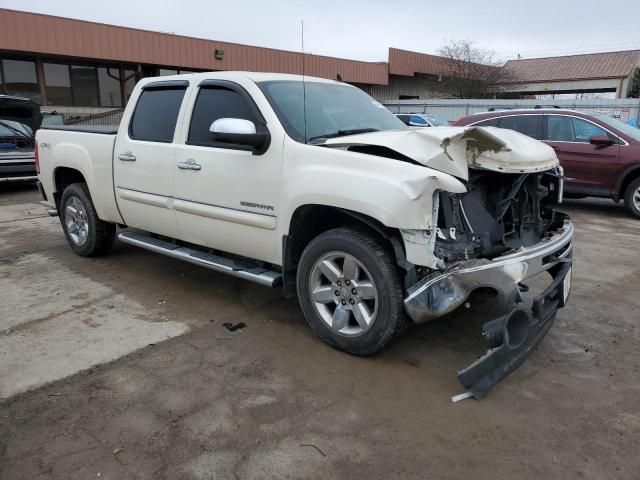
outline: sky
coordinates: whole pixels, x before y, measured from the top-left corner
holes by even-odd
[[[296,51],[301,49],[301,20],[304,21],[304,51],[317,54],[369,61],[387,61],[388,48],[393,47],[427,53],[437,53],[437,48],[449,40],[471,40],[481,47],[494,50],[497,60],[506,60],[520,56],[527,58],[617,50],[640,49],[640,0],[617,0],[613,2],[586,0],[539,0],[535,1],[507,0],[388,1],[378,0],[280,0],[236,0],[230,1],[208,0],[166,0],[159,2],[122,0],[0,0],[0,7],[35,12],[210,39]]]

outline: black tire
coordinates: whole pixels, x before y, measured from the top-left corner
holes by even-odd
[[[329,345],[354,355],[363,356],[375,354],[388,344],[395,336],[399,336],[404,331],[406,319],[403,303],[404,296],[398,269],[391,253],[376,239],[368,234],[347,228],[338,228],[323,233],[311,241],[302,254],[297,271],[297,289],[299,301],[305,317],[315,334]],[[318,313],[311,296],[312,271],[318,259],[332,252],[343,252],[355,258],[366,270],[377,289],[377,312],[368,330],[356,336],[345,336],[331,329]]]
[[[110,250],[114,243],[116,231],[116,224],[105,222],[99,219],[91,198],[86,183],[75,183],[66,187],[62,194],[59,213],[60,220],[68,243],[76,254],[89,257],[104,255]],[[67,210],[67,206],[76,199],[78,200],[84,209],[82,213],[86,218],[86,222],[88,226],[88,232],[86,236],[86,241],[79,243],[72,238],[67,226],[67,219],[70,214]]]
[[[640,177],[630,183],[627,187],[625,191],[624,202],[625,200],[625,206],[629,213],[636,218],[640,218],[640,198],[637,197],[640,196]],[[634,202],[634,196],[636,196],[637,202]]]

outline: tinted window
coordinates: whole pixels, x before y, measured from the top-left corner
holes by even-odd
[[[40,104],[41,98],[36,72],[35,62],[18,60],[10,60],[6,59],[2,61],[4,89],[6,94],[30,98]]]
[[[98,91],[98,81],[95,67],[91,66],[71,65],[70,69],[71,75],[71,83],[74,99],[74,104],[85,106],[99,106]]]
[[[410,115],[397,115],[397,116],[401,121],[407,125],[409,124],[410,119]]]
[[[100,102],[101,106],[110,107],[117,107],[122,106],[120,74],[119,68],[111,68],[97,67]]]
[[[427,125],[427,121],[423,118],[419,116],[415,115],[413,115],[410,117],[410,121],[415,124],[422,125]]]
[[[494,118],[486,120],[473,124],[473,126],[495,127],[498,125],[499,119],[497,118]]]
[[[554,141],[559,141],[585,143],[589,143],[590,137],[595,135],[598,136],[607,136],[613,140],[617,141],[616,137],[610,134],[602,128],[592,123],[582,119],[573,117],[553,115],[547,116],[547,140]]]
[[[248,120],[257,123],[255,116],[253,107],[245,97],[235,91],[224,88],[210,88],[201,88],[195,103],[194,110],[192,115],[188,138],[188,143],[200,145],[215,145],[209,134],[210,127],[213,122],[221,118],[236,118]]]
[[[498,127],[502,128],[514,130],[533,138],[538,139],[542,138],[541,133],[542,117],[539,115],[522,115],[518,116],[501,117]]]
[[[173,138],[179,111],[185,92],[185,88],[174,88],[172,89],[157,89],[143,90],[136,106],[130,126],[130,135],[132,139],[172,143]]]
[[[572,123],[574,130],[575,140],[576,142],[589,143],[591,136],[603,136],[615,138],[608,134],[608,132],[602,128],[592,123],[582,119],[576,118],[572,118]]]
[[[69,66],[65,64],[47,63],[43,63],[45,86],[48,105],[55,105],[68,106],[73,104]]]

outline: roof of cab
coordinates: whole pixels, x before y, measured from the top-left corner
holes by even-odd
[[[188,80],[199,81],[209,79],[231,80],[243,78],[248,79],[254,82],[279,81],[302,81],[311,82],[330,83],[349,86],[349,84],[323,78],[290,74],[238,71],[214,71],[208,72],[191,73],[158,77],[150,77],[144,78],[141,82],[147,83],[156,81],[173,80]]]

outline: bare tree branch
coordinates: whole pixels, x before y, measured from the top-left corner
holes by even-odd
[[[505,83],[514,80],[513,76],[495,57],[495,52],[484,48],[478,47],[470,40],[450,40],[438,49],[438,54],[447,60],[444,74],[447,84],[458,98],[491,98],[505,89]]]

